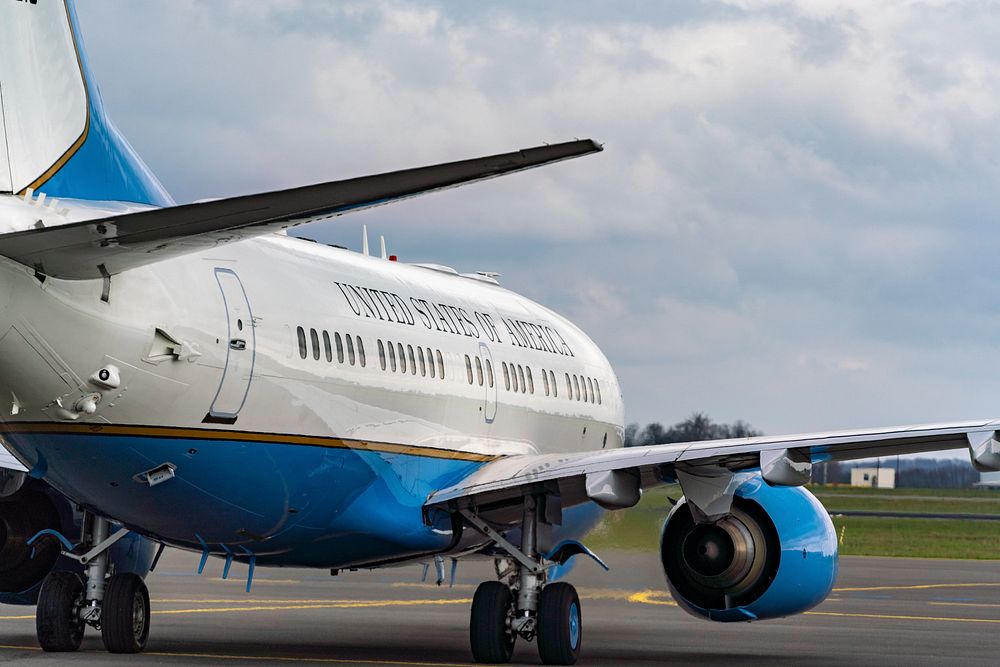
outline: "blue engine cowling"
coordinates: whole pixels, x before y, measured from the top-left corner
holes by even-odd
[[[82,573],[83,567],[76,561],[61,555],[60,544],[53,538],[40,539],[34,546],[34,555],[27,541],[44,528],[53,529],[72,539],[78,538],[81,533],[82,515],[69,500],[39,480],[27,479],[15,492],[0,498],[0,603],[30,605],[36,604],[41,584],[48,573],[54,570],[64,570]],[[109,558],[115,572],[133,572],[143,577],[148,573],[155,551],[155,544],[133,533],[114,544],[109,553]]]
[[[694,521],[689,505],[683,499],[674,507],[664,524],[661,536],[661,561],[673,597],[682,608],[696,616],[722,622],[749,621],[786,616],[806,611],[823,601],[831,591],[837,574],[837,543],[835,530],[827,512],[815,497],[803,488],[771,487],[758,476],[751,476],[737,488],[731,513],[715,523],[699,524]]]

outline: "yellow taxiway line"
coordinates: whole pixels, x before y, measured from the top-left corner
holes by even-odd
[[[427,606],[461,604],[471,604],[472,598],[463,598],[459,599],[425,599],[403,600],[328,600],[305,604],[296,604],[297,600],[288,600],[286,604],[246,604],[238,606],[218,607],[201,607],[182,609],[159,609],[151,611],[153,615],[181,615],[279,611],[362,608],[375,608],[413,606]],[[0,620],[27,620],[35,618],[34,614],[33,615],[0,616]]]
[[[156,609],[152,614],[161,616],[176,615],[228,614],[283,611],[462,605],[471,604],[471,598],[434,598],[387,600],[330,599],[319,600],[265,599],[249,601],[231,598],[165,598],[154,601],[159,605],[206,605],[219,604],[227,606],[196,606],[178,609]],[[144,655],[185,660],[204,660],[208,661],[334,664],[392,665],[403,667],[456,667],[467,663],[424,662],[419,661],[350,659],[315,657],[269,656],[183,652],[164,652],[146,651]],[[838,618],[855,618],[928,622],[1000,624],[1000,619],[854,612],[808,611],[805,615]],[[667,592],[658,590],[630,591],[610,589],[581,589],[581,598],[588,599],[621,600],[629,603],[659,606],[678,606]],[[1000,587],[1000,583],[985,582],[979,583],[928,584],[905,586],[836,587],[835,592],[906,590],[925,590],[955,588]],[[928,601],[929,605],[984,607],[1000,606],[986,603],[940,602]],[[0,650],[25,651],[39,651],[36,646],[0,645]],[[34,620],[34,615],[0,616],[0,620]]]
[[[981,582],[977,583],[946,583],[914,585],[900,585],[857,587],[850,587],[834,588],[832,592],[855,592],[878,591],[905,590],[924,590],[954,588],[995,587],[1000,587],[1000,582]]]
[[[1000,624],[1000,619],[969,618],[967,617],[940,617],[867,613],[833,612],[807,611],[804,615],[839,617],[851,617],[877,619],[945,622],[977,623],[996,624]]]
[[[471,663],[424,662],[417,661],[358,659],[310,657],[272,656],[264,656],[210,653],[143,651],[143,656],[220,661],[244,661],[267,662],[333,664],[383,665],[388,666],[415,667],[468,667]],[[40,647],[30,646],[0,645],[0,649],[36,651],[41,651]]]
[[[960,607],[983,608],[996,608],[1000,607],[1000,604],[996,603],[982,603],[953,601],[931,601],[926,604],[938,606],[953,606]]]
[[[863,618],[893,620],[976,623],[1000,624],[1000,619],[995,619],[960,617],[946,617],[874,613],[852,612],[806,611],[804,615],[818,616]],[[626,600],[631,603],[652,605],[677,606],[675,601],[663,598],[667,596],[665,592],[651,590],[630,594]],[[960,587],[989,586],[995,586],[1000,584],[961,584]],[[948,585],[925,585],[911,588],[942,588]],[[965,604],[963,603],[938,603],[942,604]],[[838,590],[860,590],[858,589],[834,589]],[[880,587],[880,591],[891,587]]]

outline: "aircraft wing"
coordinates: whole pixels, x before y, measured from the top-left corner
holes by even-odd
[[[65,279],[86,279],[99,278],[176,256],[427,193],[512,173],[600,151],[603,147],[589,139],[542,146],[509,153],[277,191],[124,214],[106,218],[0,235],[0,254],[47,275]]]
[[[509,456],[488,463],[454,485],[430,494],[426,506],[455,509],[501,507],[529,493],[558,490],[563,508],[591,500],[599,490],[593,487],[610,482],[606,474],[613,471],[627,472],[638,478],[641,487],[645,488],[672,481],[685,474],[703,478],[720,478],[728,473],[761,470],[764,477],[780,484],[794,481],[798,469],[800,483],[808,480],[809,464],[964,448],[970,448],[974,464],[981,469],[997,469],[1000,465],[1000,420],[969,422],[782,436],[691,442],[562,454]]]
[[[0,441],[0,469],[8,469],[17,471],[26,472],[27,470],[22,464],[7,451],[1,440]]]

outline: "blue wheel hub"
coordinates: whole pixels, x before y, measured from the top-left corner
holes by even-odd
[[[580,613],[578,604],[574,602],[570,605],[569,612],[569,637],[571,648],[575,650],[578,646],[580,638],[580,630],[581,626]]]

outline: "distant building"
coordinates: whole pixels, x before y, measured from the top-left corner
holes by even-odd
[[[851,487],[895,488],[895,470],[891,468],[858,467],[851,469]]]
[[[1000,488],[1000,472],[984,472],[980,474],[980,481],[975,486],[979,487],[996,488]]]

